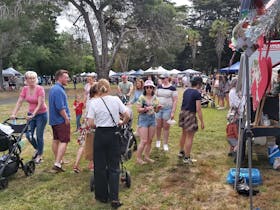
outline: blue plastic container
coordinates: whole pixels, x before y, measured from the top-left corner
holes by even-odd
[[[252,168],[252,183],[254,186],[262,184],[262,180],[260,171],[258,170],[260,169]],[[229,171],[227,178],[227,183],[230,184],[234,184],[235,180],[235,178],[236,168],[231,168]],[[249,184],[249,169],[247,168],[240,168],[240,177],[244,177],[247,183]]]
[[[268,154],[269,162],[272,166],[276,157],[280,157],[280,150],[278,146],[279,145],[276,145],[268,147]]]

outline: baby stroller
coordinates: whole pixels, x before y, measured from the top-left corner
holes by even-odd
[[[132,153],[137,150],[137,142],[135,137],[133,133],[132,124],[132,120],[131,120],[125,125],[123,125],[117,133],[120,137],[121,145],[121,155],[120,164],[121,168],[120,179],[121,183],[125,183],[123,184],[128,188],[130,188],[131,184],[131,178],[129,173],[124,165],[124,162],[130,160],[132,156]],[[94,175],[91,176],[90,185],[90,189],[92,193],[94,190]]]
[[[210,103],[211,108],[215,108],[215,103],[213,99],[206,93],[202,93],[201,96],[201,105],[203,108],[207,108],[209,103]]]
[[[0,158],[0,190],[5,189],[8,185],[8,181],[7,177],[11,176],[17,172],[20,167],[23,170],[26,176],[29,176],[33,174],[35,170],[35,164],[34,160],[30,160],[25,165],[22,160],[24,160],[20,157],[21,149],[20,142],[23,135],[28,129],[28,121],[24,118],[17,118],[13,121],[9,119],[5,120],[1,126],[0,133],[0,152],[4,153]],[[16,124],[17,121],[23,122],[24,119],[24,123],[20,124]]]

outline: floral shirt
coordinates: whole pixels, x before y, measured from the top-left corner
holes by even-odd
[[[155,108],[150,110],[146,113],[140,113],[142,114],[146,114],[151,115],[155,113],[154,109],[159,105],[159,101],[157,97],[154,95],[151,100],[152,101],[148,101],[146,98],[146,97],[147,96],[141,95],[138,100],[137,103],[139,106],[140,104],[142,108],[150,106],[152,106]]]

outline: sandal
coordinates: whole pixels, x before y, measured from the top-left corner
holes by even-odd
[[[156,161],[150,158],[146,157],[144,158],[145,160],[146,161],[150,163],[154,163]]]
[[[75,173],[80,173],[82,171],[76,166],[75,167],[74,165],[73,170]]]
[[[137,163],[141,165],[147,164],[147,162],[141,159],[137,159]]]

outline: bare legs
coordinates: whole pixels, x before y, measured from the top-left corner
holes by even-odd
[[[182,129],[182,131],[180,139],[180,147],[181,151],[184,150],[185,154],[186,157],[190,157],[190,155],[192,147],[193,140],[195,132],[191,132],[187,131],[184,129]]]
[[[149,127],[139,127],[140,140],[140,144],[138,145],[137,154],[137,163],[141,164],[145,164],[147,162],[144,161],[152,162],[154,162],[154,160],[150,159],[150,155],[151,149],[152,140],[155,134],[155,127],[153,126]],[[145,161],[142,158],[143,152]]]
[[[59,166],[60,168],[61,166],[61,162],[64,156],[68,143],[61,142],[57,140],[53,140],[52,148],[55,158],[55,165]]]
[[[156,129],[157,141],[160,141],[161,137],[161,133],[163,130],[163,144],[167,146],[168,144],[169,134],[170,126],[167,122],[166,120],[162,119],[157,119],[157,125]],[[160,143],[157,143],[157,147],[160,147]],[[168,148],[169,147],[166,147],[167,149],[164,148],[167,152]]]

